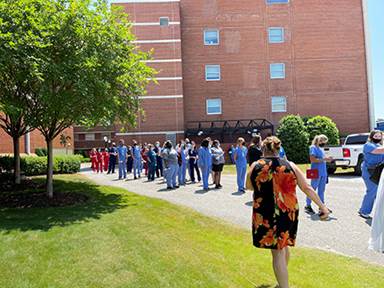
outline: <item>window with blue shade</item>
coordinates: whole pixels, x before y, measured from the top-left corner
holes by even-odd
[[[204,44],[207,45],[218,45],[219,43],[219,31],[216,29],[208,29],[204,31]]]
[[[285,64],[283,63],[273,63],[271,64],[270,65],[270,78],[273,79],[285,79]]]
[[[222,106],[221,99],[208,99],[206,100],[207,110],[207,114],[209,115],[213,115],[222,114]]]
[[[220,65],[206,65],[205,68],[205,77],[206,81],[219,81],[221,78],[221,72]]]
[[[282,27],[272,27],[268,29],[269,41],[269,43],[283,43],[284,41],[284,28]]]
[[[282,96],[272,96],[271,102],[272,106],[272,112],[281,113],[287,112],[287,101],[286,97]]]
[[[269,4],[284,4],[289,3],[289,0],[266,0],[266,3]]]

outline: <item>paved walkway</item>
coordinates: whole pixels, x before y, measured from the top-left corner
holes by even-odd
[[[334,212],[329,222],[321,222],[316,215],[311,216],[303,212],[305,198],[303,193],[299,191],[298,194],[301,206],[300,220],[298,236],[298,245],[317,248],[359,258],[375,264],[384,265],[384,254],[380,254],[367,249],[367,244],[369,237],[370,229],[369,222],[357,216],[357,211],[364,193],[364,184],[360,178],[349,176],[333,176],[327,188],[326,197],[328,205]],[[205,192],[200,184],[189,184],[176,190],[165,190],[166,186],[161,179],[154,182],[147,182],[146,177],[134,181],[131,174],[127,181],[117,181],[116,175],[96,174],[85,168],[82,173],[99,184],[120,187],[141,195],[158,198],[180,205],[189,207],[203,214],[223,219],[230,223],[250,229],[251,225],[252,194],[248,193],[240,195],[236,194],[236,177],[232,175],[224,175],[222,181],[223,189]]]

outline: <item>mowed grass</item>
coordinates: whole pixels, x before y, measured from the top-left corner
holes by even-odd
[[[253,287],[276,287],[271,264],[271,257],[269,251],[257,249],[252,246],[250,233],[217,220],[203,216],[187,208],[173,205],[163,201],[139,196],[118,188],[94,185],[79,176],[55,176],[55,191],[70,191],[86,193],[93,198],[87,205],[62,208],[36,209],[0,209],[0,287],[64,287],[68,288],[87,287],[132,287],[136,288],[165,287],[181,288],[186,287]],[[292,287],[315,288],[326,287],[370,287],[384,287],[384,268],[368,264],[358,260],[316,250],[297,248],[292,250],[292,258],[289,269]]]

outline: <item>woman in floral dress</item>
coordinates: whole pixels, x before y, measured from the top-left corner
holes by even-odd
[[[287,268],[289,259],[289,246],[294,246],[297,232],[299,208],[296,193],[297,184],[303,192],[319,206],[321,212],[319,217],[323,220],[327,219],[330,212],[320,199],[311,186],[307,183],[303,172],[293,163],[280,158],[279,154],[281,143],[277,137],[272,136],[267,138],[263,142],[263,157],[258,161],[253,163],[249,171],[247,185],[249,189],[253,189],[254,193],[252,227],[253,243],[255,247],[262,248],[271,249],[273,258],[273,266],[276,278],[280,288],[288,288],[288,272]]]

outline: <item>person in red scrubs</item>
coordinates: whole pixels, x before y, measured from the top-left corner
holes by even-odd
[[[102,173],[103,171],[103,155],[101,151],[101,149],[98,149],[96,154],[97,156],[97,172],[100,173],[98,172]]]
[[[97,170],[98,165],[97,154],[96,148],[93,148],[90,153],[89,155],[91,160],[91,168],[93,171],[94,172],[98,171]]]
[[[106,149],[102,152],[103,163],[104,167],[104,171],[108,172],[106,171],[108,171],[109,161],[109,152],[108,148],[104,148]]]

